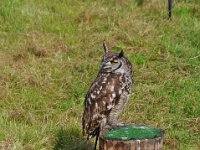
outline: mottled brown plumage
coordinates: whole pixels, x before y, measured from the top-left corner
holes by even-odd
[[[84,107],[85,107],[82,119],[83,134],[87,134],[89,139],[97,134],[97,130],[104,128],[106,126],[110,126],[112,127],[118,125],[118,120],[124,108],[127,103],[131,90],[132,82],[132,65],[124,55],[122,50],[120,53],[113,53],[109,52],[108,48],[104,45],[105,53],[104,57],[103,57],[100,70],[96,79],[95,79],[86,95],[85,100]]]

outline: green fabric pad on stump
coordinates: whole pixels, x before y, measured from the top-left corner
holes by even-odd
[[[141,126],[127,125],[129,126],[124,126],[117,128],[111,130],[106,132],[105,134],[105,138],[111,140],[136,140],[149,139],[158,137],[162,136],[163,132],[161,129],[153,128],[145,126]]]

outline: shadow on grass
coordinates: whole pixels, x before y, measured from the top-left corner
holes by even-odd
[[[54,150],[92,150],[92,145],[91,143],[87,143],[86,139],[84,139],[79,130],[75,129],[67,130],[62,129],[58,130],[58,131],[56,135],[56,142],[54,148]]]

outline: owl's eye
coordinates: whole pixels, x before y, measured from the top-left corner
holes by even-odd
[[[119,62],[117,60],[113,60],[112,59],[111,64],[115,64]]]

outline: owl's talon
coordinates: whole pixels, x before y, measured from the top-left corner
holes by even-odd
[[[113,126],[107,125],[103,127],[103,130],[111,130],[113,128],[111,127]]]
[[[118,123],[112,126],[113,129],[122,127],[123,126],[125,125],[122,123]]]

